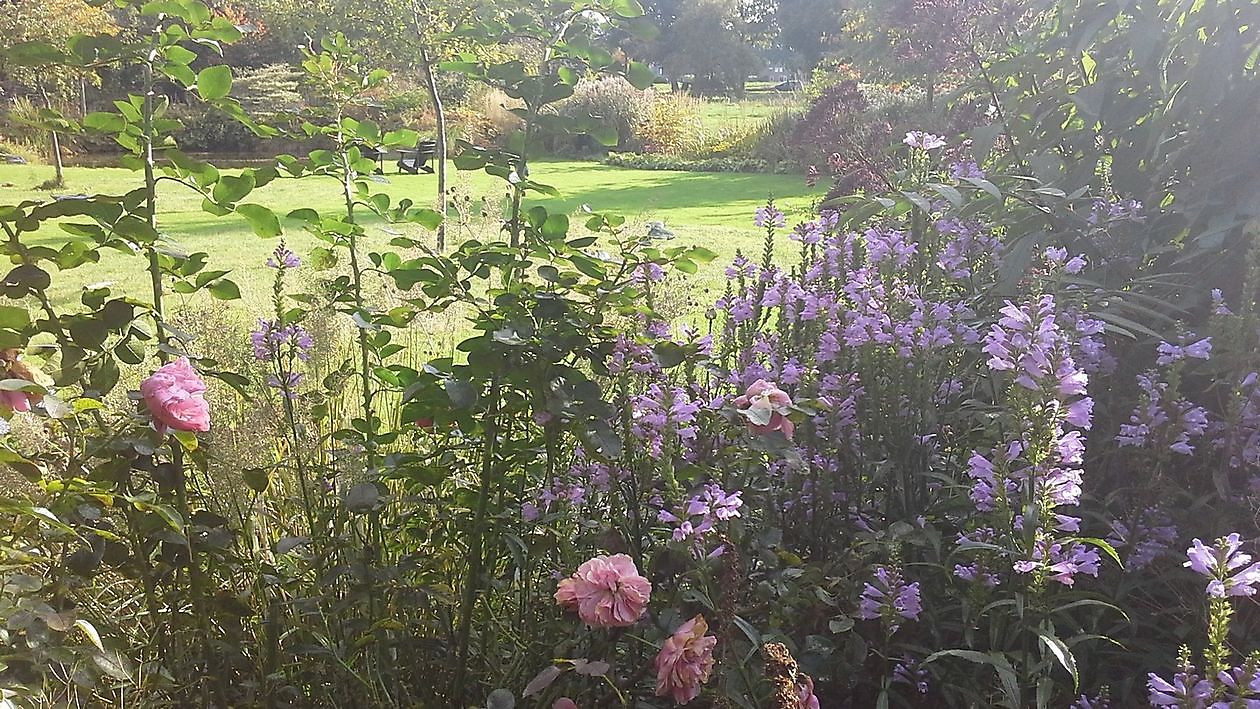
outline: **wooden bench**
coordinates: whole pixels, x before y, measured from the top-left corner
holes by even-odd
[[[433,173],[435,168],[427,163],[436,156],[436,141],[431,140],[419,141],[414,149],[400,149],[397,164],[399,174],[406,172],[412,174],[419,174],[420,172]]]

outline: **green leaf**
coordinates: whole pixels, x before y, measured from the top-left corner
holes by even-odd
[[[611,8],[614,13],[623,18],[636,18],[644,15],[644,11],[637,0],[613,0],[611,4]]]
[[[241,295],[239,288],[233,281],[225,279],[221,279],[210,285],[208,289],[213,297],[220,300],[232,300],[239,299]]]
[[[22,330],[30,324],[30,315],[27,309],[22,307],[8,306],[0,306],[0,327],[13,330]]]
[[[1016,703],[1019,696],[1019,678],[1009,661],[1003,654],[995,652],[987,653],[962,649],[951,649],[936,652],[927,657],[921,664],[928,664],[942,657],[950,656],[960,658],[978,664],[986,664],[992,666],[997,672],[1009,699]]]
[[[226,97],[231,92],[232,82],[231,68],[225,65],[218,65],[203,69],[198,73],[196,81],[197,91],[203,100],[212,101]]]
[[[198,440],[195,433],[191,431],[177,430],[173,430],[172,435],[180,444],[183,449],[188,452],[195,451],[198,447]]]
[[[65,54],[59,49],[50,43],[39,41],[30,41],[15,44],[7,49],[3,54],[4,63],[14,66],[35,66],[60,63],[66,60]]]
[[[645,90],[651,87],[654,83],[656,79],[656,75],[648,64],[641,62],[630,62],[626,72],[626,79],[636,88],[640,90]]]
[[[242,474],[245,482],[248,487],[258,493],[266,492],[270,485],[272,478],[270,472],[265,469],[248,468],[244,470]]]
[[[84,118],[82,122],[85,127],[90,129],[108,133],[116,133],[124,130],[127,124],[126,120],[122,115],[111,112],[95,112],[87,114]]]
[[[421,226],[431,231],[437,229],[441,224],[443,220],[443,216],[436,210],[425,208],[412,210],[408,215],[408,220]]]
[[[278,236],[283,232],[278,218],[273,211],[259,204],[249,203],[237,205],[236,211],[248,221],[256,235],[266,238]]]
[[[1079,676],[1074,655],[1064,642],[1050,633],[1038,630],[1036,633],[1042,642],[1069,673],[1073,680],[1074,686],[1074,693],[1079,687]]]
[[[80,629],[98,651],[105,651],[98,631],[90,622],[84,619],[76,619],[74,625]]]
[[[327,247],[317,246],[312,249],[307,262],[310,267],[317,271],[327,270],[335,267],[338,263],[338,259],[335,253]]]

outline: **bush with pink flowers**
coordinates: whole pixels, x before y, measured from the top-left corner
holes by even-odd
[[[1040,61],[997,82],[993,62],[978,67],[993,114],[967,138],[928,124],[863,132],[881,151],[861,190],[837,189],[809,215],[787,215],[772,200],[747,215],[762,248],[711,267],[721,289],[699,312],[671,312],[676,292],[716,254],[686,240],[664,246],[597,205],[566,213],[530,175],[535,140],[576,126],[553,110],[586,73],[618,76],[643,90],[651,68],[593,44],[635,29],[639,6],[623,0],[577,5],[510,1],[449,37],[482,48],[444,66],[515,97],[523,131],[507,150],[461,143],[452,162],[502,180],[506,210],[488,238],[433,239],[444,214],[382,189],[367,147],[414,146],[417,135],[355,118],[384,81],[340,34],[305,49],[302,65],[313,99],[303,115],[261,126],[231,98],[231,71],[209,56],[241,31],[195,0],[130,5],[152,33],[6,49],[13,65],[134,71],[139,90],[84,118],[47,116],[53,128],[110,136],[137,170],[133,192],[0,206],[0,248],[13,264],[0,287],[0,462],[13,474],[0,527],[0,702],[21,706],[775,707],[1248,707],[1260,702],[1255,518],[1260,496],[1260,255],[1241,224],[1249,202],[1233,190],[1203,198],[1204,164],[1162,151],[1196,131],[1203,66],[1232,90],[1211,95],[1227,106],[1256,94],[1254,14],[1208,57],[1200,30],[1254,4],[1192,3],[1174,21],[1136,22],[1143,8],[1063,6],[1043,19],[1105,34],[1064,41],[1053,23],[1042,28]],[[269,245],[266,311],[194,338],[180,301],[232,303],[241,290],[207,255],[171,247],[159,184],[193,192],[206,213],[247,222]],[[162,90],[170,85],[257,133],[321,146],[263,167],[224,172],[180,151]],[[1109,63],[1091,53],[1156,27],[1170,33],[1157,84],[1190,73],[1174,100],[1139,113],[1151,87],[1111,91],[1099,77],[1145,77],[1144,54]],[[274,212],[249,196],[272,181],[310,179],[337,184],[345,210]],[[140,257],[147,293],[84,282],[69,305],[52,288],[106,257]],[[543,48],[529,63],[502,53],[507,35]],[[448,353],[422,351],[441,324],[461,339]],[[1070,96],[1050,108],[1018,92]],[[843,84],[823,96],[844,104],[855,88]],[[75,238],[50,241],[53,224]],[[950,34],[950,63],[964,55]]]

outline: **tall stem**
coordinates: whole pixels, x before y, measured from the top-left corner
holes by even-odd
[[[184,528],[183,533],[188,560],[190,596],[202,641],[203,655],[207,673],[213,678],[213,688],[218,704],[222,706],[226,698],[224,678],[218,664],[216,656],[212,650],[211,635],[205,603],[206,584],[197,559],[190,532],[192,523],[191,519],[192,515],[187,493],[187,484],[181,444],[172,442],[172,462],[176,472],[176,483],[175,488],[177,509],[183,518]]]
[[[153,127],[154,103],[153,99],[154,87],[153,63],[157,52],[153,48],[148,55],[144,68],[144,100],[142,157],[145,183],[146,219],[151,230],[156,234],[157,226],[156,212],[157,184],[153,146],[154,142]],[[162,298],[163,291],[159,258],[154,244],[149,244],[147,250],[152,299],[153,316],[159,345],[167,345],[168,337],[165,327]],[[159,360],[166,363],[168,354],[160,347],[158,353]]]
[[[359,317],[357,341],[360,359],[359,369],[365,430],[364,431],[368,468],[374,468],[377,454],[376,447],[376,425],[373,410],[374,395],[371,384],[370,346],[365,325],[368,319],[364,306],[361,271],[358,254],[358,234],[351,228],[348,238],[352,283],[352,291],[356,313]],[[343,170],[343,192],[347,221],[354,225],[354,169],[349,159],[348,151],[350,146],[346,142],[345,135],[341,128],[342,117],[338,115],[338,143]]]
[[[485,446],[480,472],[480,486],[469,548],[470,567],[465,583],[460,609],[460,623],[457,635],[457,670],[449,700],[457,703],[461,701],[467,674],[467,657],[473,610],[476,602],[484,566],[483,542],[485,521],[494,481],[494,470],[498,436],[497,423],[500,401],[500,385],[496,376],[491,388],[491,400],[483,421]]]

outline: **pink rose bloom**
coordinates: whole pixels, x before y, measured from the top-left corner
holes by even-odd
[[[554,702],[551,709],[579,709],[578,705],[571,699],[567,697],[561,697]]]
[[[651,591],[651,583],[639,574],[631,558],[623,553],[611,556],[599,555],[582,564],[571,577],[561,580],[554,596],[558,604],[565,608],[576,609],[581,620],[589,625],[601,627],[625,627],[633,624],[645,613]]]
[[[29,412],[31,408],[28,396],[24,391],[0,391],[0,407],[16,412]]]
[[[820,703],[814,692],[814,686],[812,678],[806,675],[803,682],[799,687],[799,691],[797,709],[820,709]]]
[[[16,348],[0,350],[0,379],[21,379],[47,388],[52,385],[52,380],[41,371],[28,365],[25,360],[20,359],[20,349]],[[0,410],[8,412],[29,412],[34,404],[42,402],[44,394],[33,391],[0,390]]]
[[[794,425],[788,417],[791,409],[792,402],[788,394],[780,389],[773,383],[759,379],[749,386],[745,394],[734,399],[735,406],[746,419],[749,430],[755,434],[764,435],[780,430],[786,438],[791,439],[794,431]]]
[[[714,665],[712,652],[718,638],[707,635],[708,624],[702,615],[698,615],[683,625],[665,642],[657,656],[654,663],[657,677],[656,696],[670,696],[676,704],[686,704],[698,696],[701,684],[708,681]]]
[[[184,356],[159,368],[140,385],[140,392],[153,419],[155,428],[162,434],[169,429],[206,432],[210,430],[209,406],[203,395],[207,385]]]

